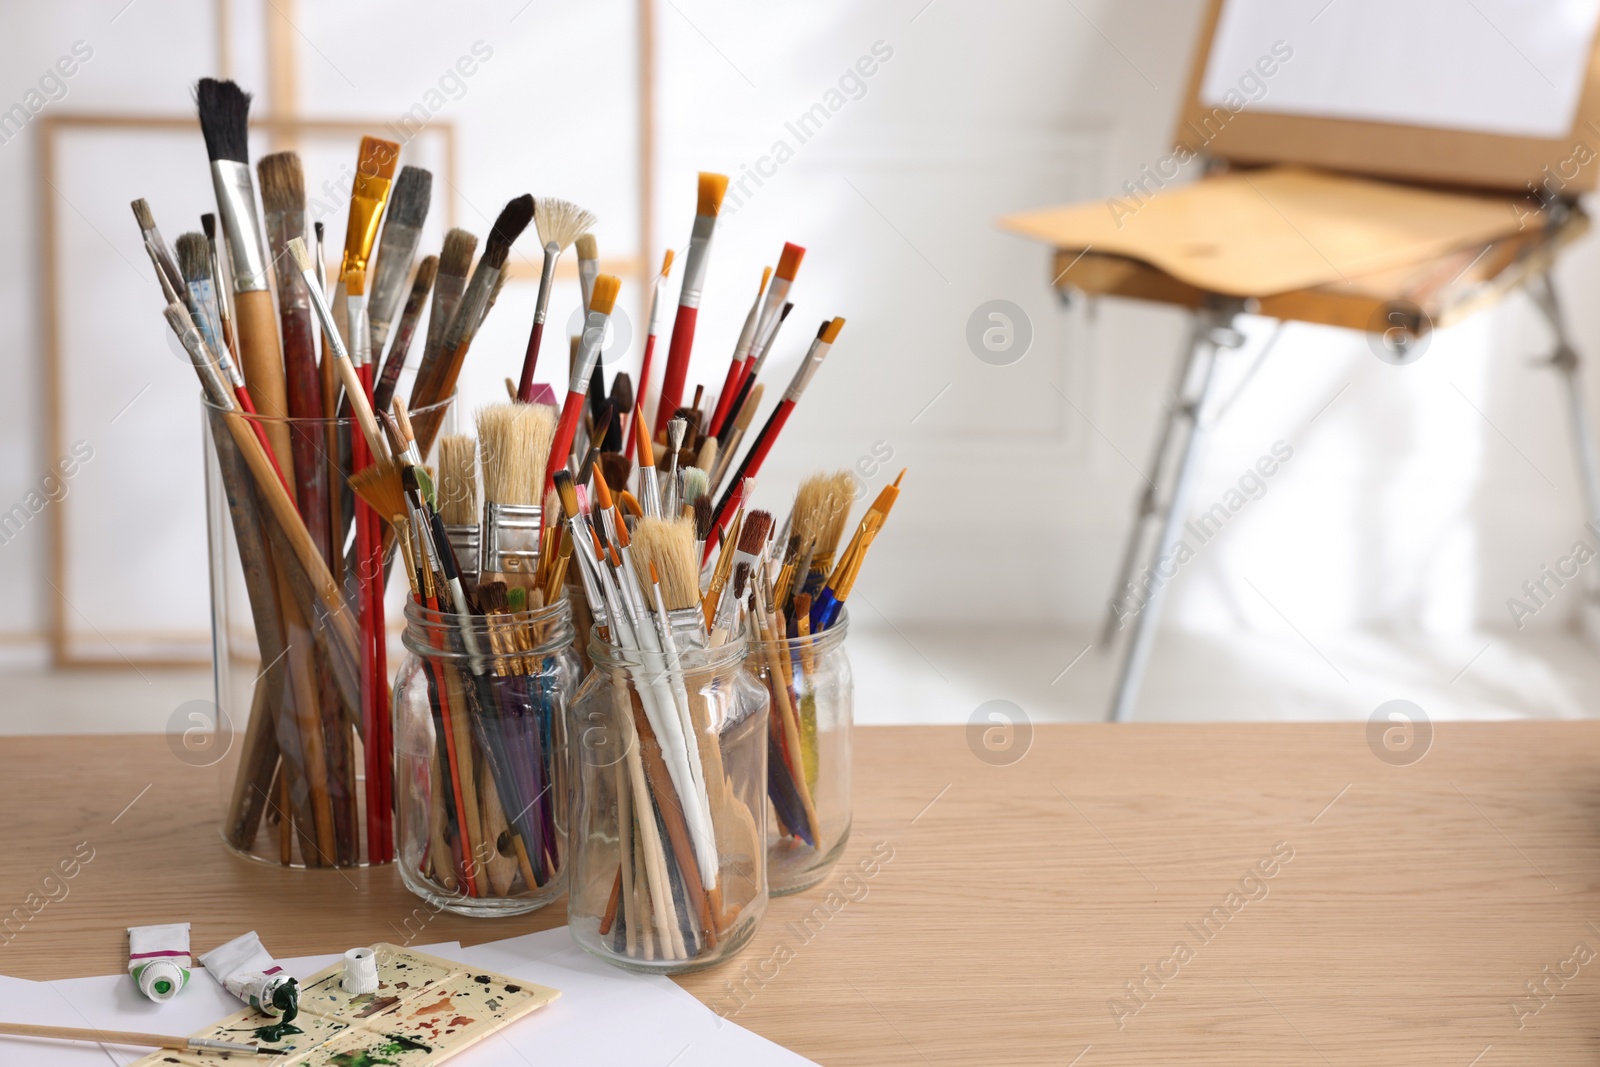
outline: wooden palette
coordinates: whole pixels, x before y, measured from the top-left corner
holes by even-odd
[[[342,960],[302,982],[299,1014],[292,1024],[301,1031],[272,1041],[261,1035],[277,1021],[247,1008],[189,1036],[258,1044],[290,1055],[265,1058],[221,1052],[163,1050],[140,1059],[133,1067],[155,1067],[172,1064],[194,1067],[250,1063],[289,1067],[428,1067],[446,1060],[559,996],[558,990],[521,981],[388,944],[373,945],[381,981],[375,993],[352,995],[341,988]]]

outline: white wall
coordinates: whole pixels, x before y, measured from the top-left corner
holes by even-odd
[[[893,460],[864,479],[873,490],[905,464],[907,490],[858,587],[864,601],[898,624],[930,618],[1086,622],[1099,618],[1182,331],[1177,313],[1125,304],[1062,312],[1047,288],[1048,252],[993,230],[991,219],[1012,210],[1112,193],[1167,148],[1201,7],[1199,0],[961,5],[952,1],[768,6],[677,0],[659,7],[660,146],[656,248],[685,243],[697,169],[743,174],[784,138],[794,153],[739,205],[717,236],[694,372],[717,384],[759,271],[788,239],[810,248],[772,378],[780,382],[818,321],[842,313],[850,324],[769,464],[762,502],[781,507],[800,474],[892,449]],[[1295,457],[1181,576],[1172,603],[1177,620],[1223,628],[1286,616],[1316,628],[1381,623],[1451,629],[1506,620],[1505,598],[1579,536],[1576,487],[1554,378],[1524,366],[1545,338],[1520,297],[1435,339],[1421,363],[1400,370],[1378,363],[1359,335],[1295,326],[1219,428],[1195,502],[1211,502],[1279,438]],[[601,213],[605,254],[634,255],[632,4],[564,8],[513,1],[479,5],[301,5],[303,107],[313,116],[398,115],[477,39],[496,53],[445,112],[461,135],[460,221],[480,233],[506,197],[527,190],[581,199]],[[185,546],[199,543],[198,463],[139,451],[199,442],[188,383],[159,340],[160,317],[116,255],[143,269],[127,201],[149,195],[172,238],[204,204],[204,165],[197,139],[161,178],[162,159],[74,178],[73,204],[56,203],[87,272],[73,314],[112,308],[128,349],[77,353],[71,390],[87,424],[100,427],[96,458],[69,490],[74,517],[154,464],[173,463],[178,486],[121,529],[128,566],[170,572],[171,602],[150,607],[162,624],[204,626],[204,566]],[[0,46],[0,105],[9,106],[77,39],[95,49],[53,109],[188,112],[190,84],[216,69],[210,4],[135,4],[111,21],[117,5],[7,3]],[[36,135],[30,131],[0,149],[0,356],[8,373],[0,393],[0,509],[24,497],[54,460],[43,444],[37,221],[42,190],[33,177]],[[44,580],[46,515],[0,549],[0,639],[36,645],[54,594]],[[469,401],[491,397],[521,351],[533,290],[514,286],[491,318],[464,383]],[[1031,353],[1009,368],[980,363],[963,337],[970,312],[993,297],[1021,304],[1036,329]],[[1581,349],[1600,355],[1600,320],[1585,294],[1597,279],[1595,242],[1584,240],[1561,268]],[[786,128],[878,48],[874,72],[805,144]],[[236,74],[263,86],[259,4],[233,5]],[[114,424],[130,386],[148,378],[155,384]],[[1572,604],[1560,602],[1532,625],[1559,624]],[[411,11],[415,32],[398,32],[392,11]],[[80,604],[91,631],[98,609],[91,592]],[[558,320],[574,298],[557,295]]]

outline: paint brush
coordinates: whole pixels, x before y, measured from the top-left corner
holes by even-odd
[[[141,232],[142,239],[152,245],[156,252],[158,268],[173,288],[181,292],[184,285],[184,279],[171,251],[159,231],[152,209],[144,198],[133,200],[131,206]]]
[[[445,235],[435,279],[428,329],[425,337],[422,360],[410,395],[410,407],[417,409],[421,400],[419,385],[437,372],[446,333],[466,287],[478,238],[464,229],[452,228]]]
[[[370,136],[362,137],[358,150],[358,160],[350,198],[345,245],[338,278],[344,283],[355,270],[371,275],[369,260],[377,237],[379,222],[390,194],[400,149],[398,143]],[[421,209],[426,210],[425,197]],[[405,273],[410,272],[408,260]]]
[[[420,411],[424,406],[439,403],[452,395],[467,352],[498,289],[511,246],[532,221],[534,200],[525,194],[509,201],[495,221],[485,247],[443,340],[437,366],[421,368],[413,393],[411,408]],[[442,413],[430,412],[417,418],[417,437],[421,455],[428,456]]]
[[[823,323],[807,354],[801,362],[782,399],[770,416],[737,469],[733,481],[714,512],[712,540],[731,509],[738,503],[744,478],[756,474],[790,414],[830,350],[844,324],[844,319],[838,317]],[[713,541],[708,539],[708,550]]]
[[[534,319],[524,357],[516,398],[526,402],[532,402],[533,379],[540,349],[557,262],[562,253],[597,223],[593,214],[571,202],[555,198],[540,198],[535,201],[533,222],[543,251],[543,263]]]
[[[233,1053],[243,1055],[277,1056],[290,1054],[288,1050],[264,1048],[256,1044],[232,1042],[204,1038],[162,1035],[149,1033],[18,1023],[0,1023],[0,1035],[89,1042],[107,1045],[160,1048],[187,1051]]]
[[[585,233],[574,243],[578,258],[578,270],[583,312],[586,317],[590,309],[594,284],[599,272],[599,258],[597,241],[592,233]],[[607,396],[604,380],[604,369],[602,361],[597,359],[588,383],[589,418],[592,423],[599,423],[602,406]],[[589,440],[593,441],[593,435],[589,435]]]
[[[403,369],[418,324],[437,274],[439,258],[431,255],[424,258],[419,265],[381,372],[374,387],[374,407],[378,410],[385,410],[394,398],[399,377]],[[375,326],[373,343],[377,343]]]
[[[291,485],[295,483],[290,440],[285,420],[289,415],[286,381],[278,337],[277,314],[269,287],[267,260],[248,155],[248,121],[250,97],[233,82],[206,78],[199,80],[196,93],[200,123],[209,158],[218,211],[232,269],[234,306],[239,344],[239,360],[258,412],[270,421],[267,432],[280,468]]]
[[[480,581],[499,580],[510,586],[530,590],[537,588],[534,576],[538,568],[542,518],[541,502],[549,482],[544,465],[549,456],[556,420],[553,407],[509,402],[486,406],[478,412],[476,420],[483,467],[483,512],[480,537]]]
[[[469,435],[447,434],[439,438],[438,510],[445,524],[446,532],[460,568],[464,585],[476,586],[479,580],[480,532],[478,519],[477,441]]]
[[[758,384],[759,376],[775,344],[778,332],[794,307],[793,302],[786,302],[779,311],[776,318],[766,333],[764,339],[760,340],[741,376],[730,412],[738,412],[749,394]],[[721,428],[722,435],[731,433],[730,424],[725,420]],[[727,441],[721,441],[725,451],[731,452]]]
[[[816,597],[810,612],[810,628],[813,633],[820,633],[832,626],[849,595],[857,578],[866,553],[885,522],[898,497],[905,470],[903,469],[892,484],[883,488],[863,518],[827,584]]]
[[[305,285],[286,247],[290,239],[306,237],[306,203],[301,161],[294,152],[283,152],[262,157],[257,166],[269,248],[275,271],[289,413],[296,420],[316,420],[324,417],[322,386],[317,363],[314,319]],[[309,530],[313,531],[326,555],[330,554],[327,467],[320,457],[324,444],[309,424],[291,427],[291,445],[297,479],[297,500]]]
[[[764,384],[756,383],[741,405],[736,416],[725,428],[728,432],[726,442],[718,442],[718,452],[716,464],[712,469],[709,487],[713,495],[721,485],[731,466],[734,457],[758,410],[764,394]]]
[[[429,170],[405,165],[394,182],[383,219],[383,227],[369,274],[371,279],[368,309],[373,353],[382,352],[388,341],[391,325],[406,287],[431,201],[432,174]],[[377,403],[375,395],[375,407],[386,411],[387,403]]]
[[[599,275],[596,280],[576,365],[569,381],[569,390],[563,407],[546,467],[544,490],[550,488],[555,470],[565,468],[582,412],[586,394],[586,386],[599,359],[600,350],[620,286],[620,280],[613,275]]]
[[[377,423],[350,352],[334,327],[332,311],[314,273],[314,264],[303,240],[295,237],[289,242],[288,249],[305,282],[314,309],[321,323],[335,369],[350,400],[367,445],[375,457],[385,455],[387,448],[382,432]],[[364,272],[359,275],[364,290]],[[365,341],[364,330],[360,340]],[[352,273],[352,280],[358,276]]]
[[[745,362],[755,344],[757,330],[763,299],[772,276],[772,268],[764,267],[758,292],[751,305],[737,341],[728,372],[706,432],[710,434],[715,434],[729,414],[745,369]]]
[[[701,172],[698,181],[696,215],[686,256],[677,312],[671,337],[655,419],[654,434],[660,434],[681,403],[692,350],[697,318],[713,234],[729,179],[723,175]]]
[[[675,253],[669,248],[664,255],[661,269],[652,282],[647,333],[642,356],[635,404],[642,407],[650,388],[650,373],[660,325],[662,302],[662,291],[669,276]],[[635,433],[630,414],[630,423],[626,432],[624,451],[628,458],[633,458]]]
[[[213,357],[226,380],[237,390],[243,383],[242,376],[229,357],[228,349],[224,343],[208,244],[203,234],[188,232],[180,235],[176,243],[179,270],[182,276],[184,301],[194,323],[200,330]]]
[[[232,304],[232,288],[224,269],[226,257],[220,254],[215,213],[204,213],[201,217],[203,231],[207,242],[221,328],[221,340],[237,360],[237,342],[233,327]]]

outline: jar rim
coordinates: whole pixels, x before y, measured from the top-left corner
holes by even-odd
[[[790,652],[808,651],[813,653],[831,651],[846,639],[849,623],[848,609],[842,604],[833,624],[819,634],[783,638],[781,644]]]
[[[516,655],[548,651],[570,645],[573,632],[571,603],[564,594],[551,604],[521,611],[469,616],[433,609],[412,599],[406,601],[404,613],[406,624],[405,637],[419,640],[418,650],[429,655],[464,655],[452,642],[461,634],[463,619],[470,620],[472,636],[487,639],[503,628],[533,626],[542,628],[546,638],[532,649],[515,651]],[[485,645],[485,656],[498,655]],[[440,644],[439,638],[449,639]]]
[[[258,423],[264,426],[289,425],[309,427],[346,426],[358,426],[358,419],[353,415],[333,418],[278,416],[247,412],[237,407],[231,413],[202,392],[200,396],[201,405],[208,413],[217,415],[234,414],[251,423]],[[444,415],[456,398],[452,396],[423,407],[408,410],[408,415],[413,420],[433,414]]]

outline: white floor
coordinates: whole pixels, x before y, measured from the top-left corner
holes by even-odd
[[[1594,694],[1600,693],[1600,654],[1574,632],[1484,634],[1443,637],[1359,632],[1315,637],[1315,647],[1296,634],[1242,631],[1224,635],[1167,629],[1160,633],[1135,717],[1142,721],[1291,720],[1365,720],[1380,703],[1397,698],[1412,701],[1434,720],[1595,715]],[[1094,722],[1104,718],[1118,657],[1094,646],[1088,630],[959,630],[947,627],[857,628],[849,639],[856,680],[856,720],[861,723],[967,723],[989,701],[1007,701],[1019,710],[1000,709],[1008,720],[1019,714],[1034,722]],[[19,671],[0,674],[0,735],[85,732],[162,732],[191,726],[180,706],[212,695],[209,671],[141,669],[137,670]]]

